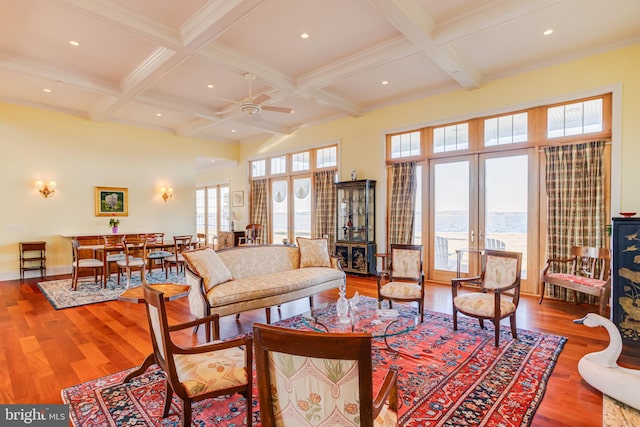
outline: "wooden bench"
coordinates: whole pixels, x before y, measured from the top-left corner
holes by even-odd
[[[610,264],[610,251],[603,248],[573,246],[570,252],[571,257],[567,259],[548,259],[546,265],[541,274],[541,294],[539,302],[541,304],[545,295],[546,284],[550,284],[578,292],[599,297],[599,315],[606,317],[606,311],[611,289]],[[568,265],[568,272],[560,272],[562,264]],[[577,301],[577,294],[575,300]]]

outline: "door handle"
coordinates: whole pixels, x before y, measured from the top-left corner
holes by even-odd
[[[483,232],[481,231],[479,231],[479,234],[478,239],[479,237],[478,243],[482,243],[483,241]]]
[[[471,230],[470,235],[470,240],[472,244],[474,241],[474,239],[475,235],[473,230]]]

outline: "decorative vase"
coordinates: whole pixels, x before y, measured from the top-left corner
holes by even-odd
[[[113,234],[117,234],[118,232],[118,228],[119,227],[116,226],[112,227],[112,232]]]
[[[349,311],[349,303],[346,297],[346,286],[342,285],[339,289],[339,296],[336,302],[336,313],[341,322],[343,319],[348,319]]]

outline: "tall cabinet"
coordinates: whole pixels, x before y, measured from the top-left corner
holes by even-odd
[[[341,263],[343,269],[347,272],[363,274],[376,274],[375,218],[375,180],[356,180],[336,183],[337,191],[337,229],[335,249],[335,253]]]
[[[612,299],[611,303],[612,311],[612,320],[620,331],[626,350],[638,354],[640,342],[640,218],[613,218],[612,241]]]

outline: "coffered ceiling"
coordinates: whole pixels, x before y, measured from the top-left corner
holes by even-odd
[[[95,121],[112,121],[159,129],[185,136],[240,143],[274,134],[291,134],[301,127],[345,116],[357,117],[374,109],[454,89],[473,90],[494,79],[640,41],[640,0],[245,0],[0,0],[0,101],[60,111]],[[252,116],[246,112],[262,109]]]

